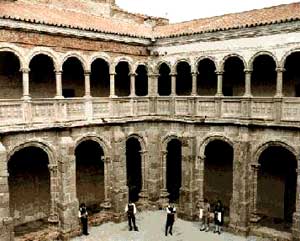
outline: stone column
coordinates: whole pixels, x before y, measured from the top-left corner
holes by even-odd
[[[58,166],[56,165],[48,165],[48,167],[50,174],[50,185],[51,201],[50,214],[48,220],[48,222],[53,223],[58,223],[59,221],[59,216],[57,210],[57,201],[59,197],[58,182]]]
[[[115,92],[115,77],[116,73],[114,72],[110,72],[110,95],[109,97],[111,98],[116,97]]]
[[[297,179],[296,196],[296,209],[293,215],[293,219],[292,234],[292,240],[295,241],[300,241],[300,170],[299,168],[300,164],[300,160],[298,160],[298,169],[296,170],[297,172]]]
[[[245,74],[245,90],[244,97],[250,97],[252,96],[251,91],[251,78],[252,70],[248,69],[246,69],[244,70]]]
[[[177,74],[175,73],[171,73],[171,96],[176,96],[176,78]]]
[[[197,94],[197,78],[198,72],[192,72],[192,94],[191,92],[192,96],[196,96]]]
[[[276,69],[277,73],[276,89],[276,93],[275,97],[281,98],[283,95],[283,72],[286,70],[283,68],[278,68]]]
[[[130,95],[128,96],[133,97],[137,96],[136,95],[135,84],[135,79],[136,75],[135,73],[131,73],[130,76]]]
[[[250,158],[250,144],[247,140],[240,140],[234,144],[233,148],[234,148],[233,173],[233,189],[231,201],[230,206],[230,227],[237,232],[246,235],[249,230],[249,214],[250,200],[249,175],[248,165]],[[241,137],[244,139],[244,136],[248,136],[246,135],[247,130],[239,130],[246,133],[240,133]]]
[[[58,211],[60,222],[60,229],[61,239],[67,240],[78,227],[78,210],[79,206],[78,201],[76,195],[76,166],[74,153],[75,143],[67,130],[61,134],[60,140],[58,144],[57,150],[59,150],[58,157],[58,165],[59,185],[60,189],[58,203]]]
[[[258,173],[260,166],[260,164],[258,163],[252,163],[251,165],[251,169],[252,173],[251,178],[251,215],[250,221],[254,223],[257,223],[260,219],[257,212],[257,193],[258,177]]]
[[[23,95],[22,99],[26,100],[31,99],[29,92],[29,73],[30,69],[28,68],[23,68],[21,69],[22,75],[23,91]]]
[[[217,91],[216,96],[223,96],[223,73],[225,72],[221,71],[217,71],[215,72],[217,76]]]
[[[104,190],[105,188],[104,196],[105,194],[104,201],[99,205],[106,210],[108,210],[112,207],[111,202],[112,185],[111,178],[111,161],[110,157],[106,157],[102,156],[101,159],[104,163]]]
[[[84,75],[85,77],[85,96],[83,97],[88,98],[92,97],[91,96],[90,83],[90,71],[85,71]]]
[[[6,148],[0,142],[0,240],[3,241],[12,241],[14,240],[13,223],[13,219],[10,215],[9,198],[8,174],[7,165],[8,160],[7,159],[7,155]]]
[[[147,183],[148,177],[148,169],[149,171],[147,156],[147,151],[144,150],[140,151],[140,152],[142,164],[142,186],[141,190],[139,194],[139,202],[145,203],[148,199],[148,187]]]
[[[159,202],[161,207],[164,208],[168,204],[169,200],[168,198],[169,194],[167,190],[166,177],[166,167],[167,151],[161,151],[161,171],[161,185],[160,194],[160,198]]]
[[[158,96],[158,76],[160,75],[156,74],[149,74],[148,77],[148,95],[149,97],[153,97]]]
[[[198,198],[197,208],[198,208],[203,204],[204,200],[204,172],[205,156],[198,156],[196,160],[195,171],[195,185],[197,186],[199,191]],[[198,209],[196,211],[198,214]]]
[[[63,99],[62,88],[62,71],[58,70],[60,71],[55,71],[56,79],[56,94],[55,98],[61,99],[62,97]]]

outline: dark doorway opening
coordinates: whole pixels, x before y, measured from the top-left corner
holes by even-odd
[[[132,137],[126,141],[126,160],[127,180],[127,184],[129,191],[129,201],[130,199],[133,203],[134,202],[138,201],[140,192],[142,187],[142,180],[141,151],[141,147],[139,142],[136,138]]]
[[[181,184],[182,176],[181,178],[182,168],[182,145],[181,141],[177,140],[178,139],[173,139],[168,143],[167,148],[166,172],[166,180],[167,190],[169,194],[169,201],[172,202],[178,202],[179,200]]]

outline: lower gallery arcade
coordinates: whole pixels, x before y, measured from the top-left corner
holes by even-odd
[[[187,220],[197,220],[198,206],[206,197],[212,205],[219,198],[225,206],[225,225],[235,231],[243,233],[259,232],[266,229],[279,231],[291,237],[299,237],[297,226],[299,222],[299,186],[297,186],[299,145],[297,145],[300,132],[293,130],[282,132],[276,129],[247,129],[243,127],[198,125],[171,123],[160,123],[145,127],[145,123],[128,124],[122,126],[102,126],[75,128],[54,133],[50,131],[29,132],[25,134],[11,134],[2,136],[1,155],[1,195],[7,196],[7,202],[1,204],[1,212],[8,217],[4,227],[6,232],[17,237],[35,228],[40,229],[50,224],[59,227],[61,235],[68,236],[78,229],[77,210],[79,204],[85,201],[91,214],[100,216],[104,213],[110,212],[122,216],[124,203],[130,198],[142,209],[152,206],[160,207],[169,201],[177,203],[179,215]],[[283,133],[288,134],[279,137]]]

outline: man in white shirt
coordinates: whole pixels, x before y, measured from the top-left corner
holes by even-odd
[[[126,205],[125,210],[126,214],[127,213],[129,229],[129,231],[132,231],[132,225],[133,223],[133,227],[135,231],[138,231],[138,229],[135,222],[136,207],[134,203],[131,202],[133,201],[128,201],[130,202]]]
[[[172,230],[175,219],[176,208],[175,208],[174,204],[169,204],[167,208],[166,207],[167,214],[167,218],[165,230],[165,236],[167,236],[169,230],[169,234],[172,235]]]
[[[82,234],[85,235],[89,235],[88,230],[88,214],[87,209],[84,203],[83,202],[80,206],[78,213],[78,217],[80,218],[82,226]]]

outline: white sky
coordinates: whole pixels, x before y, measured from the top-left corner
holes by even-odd
[[[117,5],[126,10],[130,12],[146,14],[147,15],[161,17],[166,17],[172,22],[178,22],[200,18],[221,15],[228,13],[238,12],[243,11],[260,8],[283,4],[297,2],[297,0],[207,0],[209,1],[199,0],[116,0]]]

